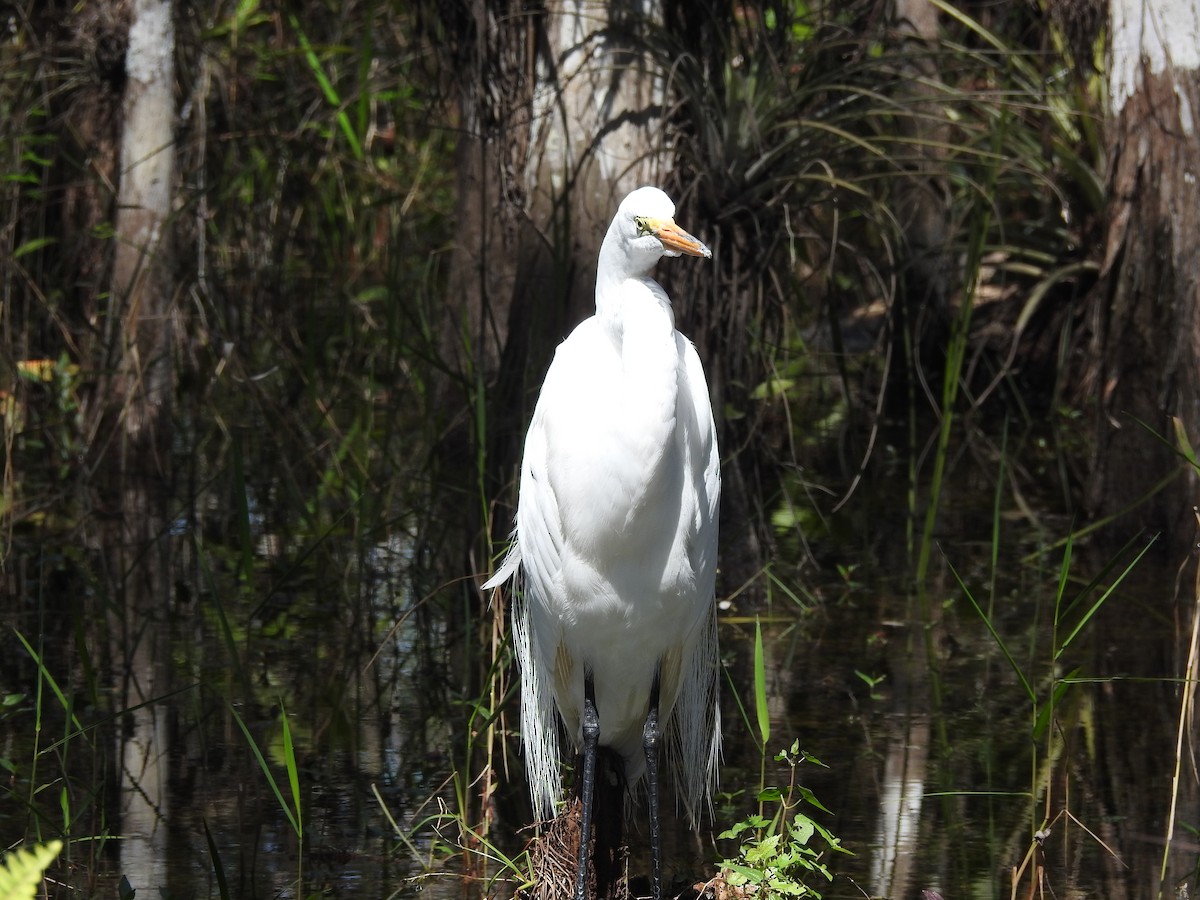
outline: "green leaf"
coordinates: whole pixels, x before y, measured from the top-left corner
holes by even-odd
[[[1055,661],[1058,660],[1101,607],[1157,540],[1157,535],[1154,535],[1119,576],[1101,595],[1097,600],[1087,611],[1071,632],[1061,643],[1054,656]]]
[[[248,745],[282,810],[297,835],[302,836],[300,823],[285,799],[267,761],[245,722],[232,705],[227,705],[228,710],[247,740]]]
[[[980,606],[956,569],[947,561],[951,572],[963,593],[985,626],[997,646],[1018,678],[1027,696],[1031,701],[1036,703],[1036,693],[1019,665],[986,613]]]
[[[760,620],[756,619],[755,649],[754,662],[754,685],[757,720],[761,741],[764,746],[770,741],[770,724],[766,693],[765,657]]]
[[[1189,463],[1194,468],[1200,468],[1194,449],[1191,444],[1183,421],[1178,417],[1172,417],[1172,424],[1176,439],[1176,444],[1180,453]]]
[[[809,893],[808,889],[801,883],[788,879],[772,879],[770,886],[774,892],[791,896],[803,896]]]
[[[775,378],[764,382],[755,387],[749,397],[754,400],[766,400],[784,396],[795,387],[795,380],[786,378]]]
[[[361,142],[355,132],[336,89],[326,72],[316,52],[295,15],[289,15],[289,22],[296,34],[306,61],[314,78],[330,106],[336,110],[336,119],[355,159],[362,160],[364,155]]]
[[[803,845],[808,843],[815,832],[815,826],[811,819],[802,815],[797,815],[792,824],[792,836],[794,840]]]
[[[798,785],[796,789],[807,803],[827,813],[832,814],[830,810],[823,805],[816,797],[812,791],[804,786]]]
[[[289,723],[284,705],[281,699],[280,704],[282,731],[286,768],[296,816],[297,828],[297,834],[302,837],[303,833],[303,824],[301,798],[298,773],[298,767]]]
[[[763,863],[774,858],[777,854],[777,850],[781,835],[775,834],[762,839],[756,844],[744,848],[744,857],[747,863]]]
[[[52,237],[40,237],[29,240],[17,247],[13,252],[12,259],[15,260],[48,246],[51,246],[58,241]]]
[[[230,894],[220,854],[207,823],[207,818],[201,818],[203,828],[212,863],[212,868],[218,891],[218,896],[223,900],[229,900]]]
[[[0,863],[0,896],[9,900],[34,900],[38,893],[45,871],[61,852],[63,845],[61,841],[56,840],[43,845],[37,845],[27,848],[19,847],[5,855]]]
[[[727,860],[724,864],[725,868],[740,878],[734,879],[729,879],[736,884],[749,882],[756,884],[760,884],[764,878],[764,874],[757,869]]]

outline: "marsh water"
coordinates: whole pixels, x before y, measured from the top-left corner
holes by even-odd
[[[479,594],[477,573],[443,570],[403,522],[388,533],[355,534],[337,524],[286,530],[249,494],[245,543],[221,547],[208,523],[225,512],[212,495],[169,526],[174,584],[157,605],[132,611],[116,607],[69,572],[86,547],[23,545],[3,663],[5,798],[0,809],[3,842],[66,838],[65,866],[52,870],[51,896],[288,897],[482,896],[511,893],[514,885],[497,854],[517,855],[530,835],[501,599]],[[886,478],[868,486],[831,527],[800,540],[790,523],[781,524],[774,565],[802,575],[787,581],[764,574],[750,589],[722,595],[724,758],[715,821],[698,839],[675,825],[668,841],[667,875],[676,882],[702,881],[732,845],[713,836],[755,809],[759,787],[785,785],[789,770],[771,758],[794,741],[818,761],[800,765],[797,778],[829,812],[807,809],[852,852],[824,856],[834,878],[813,883],[826,897],[959,897],[1157,897],[1165,854],[1165,897],[1193,881],[1200,854],[1191,718],[1180,722],[1194,584],[1154,548],[1127,571],[1151,537],[1136,535],[1125,549],[1081,539],[1067,548],[1068,520],[1001,500],[988,467],[964,464],[952,471],[925,585],[912,582],[913,523]],[[755,627],[762,627],[770,734],[762,744],[753,691]],[[644,820],[630,823],[631,871],[645,873]]]

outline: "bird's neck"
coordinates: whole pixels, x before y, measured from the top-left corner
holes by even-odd
[[[620,361],[613,386],[619,392],[623,425],[629,441],[638,444],[637,457],[649,462],[661,454],[674,419],[678,387],[679,354],[673,312],[665,291],[649,277],[625,279],[607,289],[597,286],[597,316],[607,334]]]
[[[625,475],[615,490],[624,498],[619,508],[628,511],[628,519],[613,523],[619,534],[643,534],[632,527],[632,520],[640,515],[649,496],[663,489],[664,462],[671,448],[679,393],[679,345],[670,304],[664,291],[651,278],[628,278],[606,285],[597,283],[597,320],[611,344],[613,354],[598,375],[603,378],[604,388],[601,392],[609,406],[609,416],[598,438],[598,446],[615,446],[618,459],[636,461],[636,465],[620,467]]]
[[[607,278],[600,276],[597,281],[596,298],[596,315],[621,355],[629,361],[627,354],[639,346],[644,351],[646,341],[655,344],[669,337],[673,341],[675,322],[673,310],[668,297],[662,287],[647,275]]]

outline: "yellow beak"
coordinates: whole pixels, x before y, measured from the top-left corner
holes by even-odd
[[[651,230],[667,249],[675,252],[698,257],[711,258],[711,252],[704,243],[682,229],[672,219],[658,220],[652,220],[647,221]]]

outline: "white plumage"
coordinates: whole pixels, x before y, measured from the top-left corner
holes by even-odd
[[[600,729],[599,744],[620,752],[631,788],[645,772],[643,736],[656,669],[660,677],[659,713],[677,786],[693,827],[712,791],[720,742],[717,702],[718,663],[714,599],[720,478],[716,432],[704,372],[693,344],[677,331],[669,297],[648,273],[663,255],[712,256],[705,246],[673,224],[674,205],[663,191],[645,186],[626,196],[608,230],[597,261],[596,314],[581,323],[559,347],[544,382],[525,443],[514,540],[502,567],[483,587],[495,587],[522,570],[524,592],[514,601],[514,643],[522,679],[522,735],[532,798],[538,815],[549,819],[561,794],[558,714],[576,747],[580,747],[585,673],[591,672]]]

